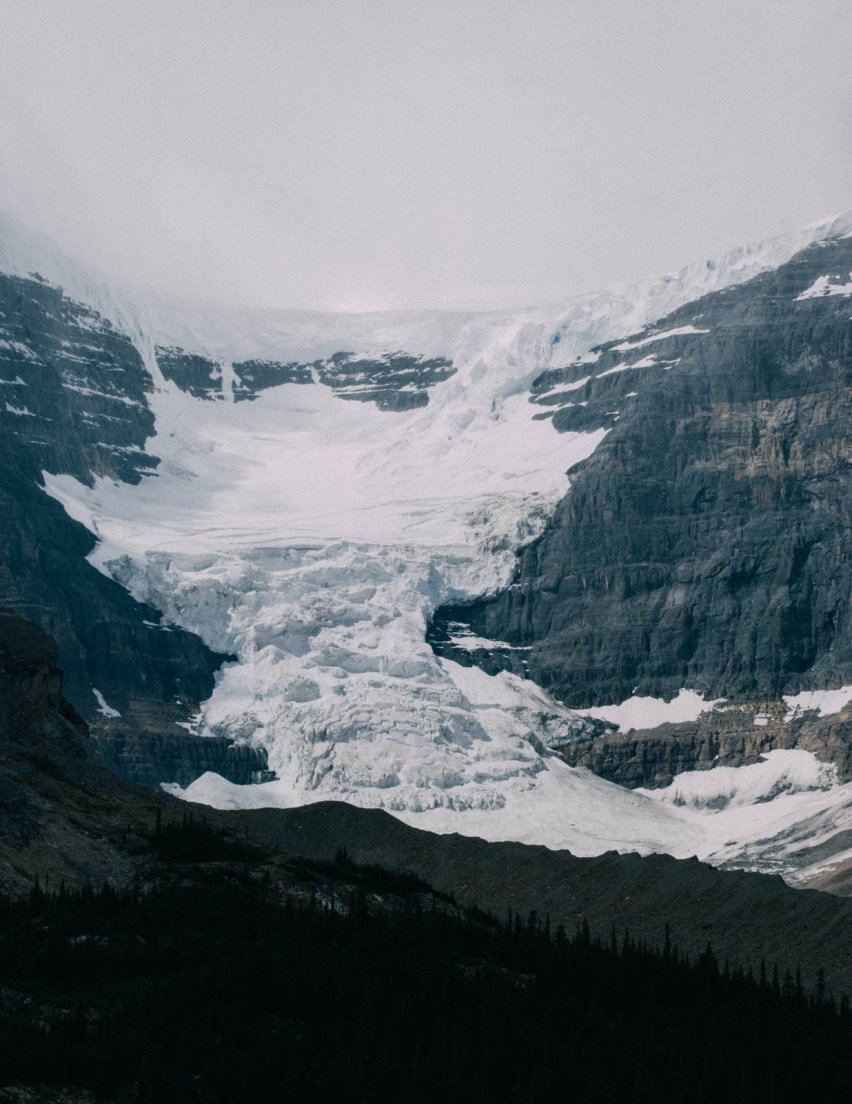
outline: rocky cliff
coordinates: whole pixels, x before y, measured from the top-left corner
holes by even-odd
[[[576,708],[621,701],[635,694],[672,697],[682,686],[740,701],[776,700],[785,693],[852,683],[852,611],[847,557],[852,527],[850,479],[852,394],[852,238],[819,242],[774,271],[692,303],[628,339],[604,344],[575,363],[543,374],[533,386],[532,404],[561,431],[604,428],[609,432],[598,449],[571,472],[572,485],[541,538],[521,552],[510,588],[477,601],[438,609],[429,636],[439,653],[492,670],[508,668],[533,679]],[[459,648],[452,641],[460,626],[505,647]]]
[[[94,475],[135,483],[159,462],[143,450],[155,424],[147,400],[154,382],[133,343],[106,320],[39,279],[0,275],[0,603],[39,624],[58,641],[59,662],[65,671],[65,694],[106,745],[114,736],[120,743],[111,750],[110,761],[135,773],[134,760],[120,752],[127,741],[154,737],[171,748],[164,762],[175,761],[175,743],[183,747],[181,774],[185,778],[192,758],[187,735],[175,722],[185,722],[214,688],[214,674],[222,660],[191,634],[162,624],[157,610],[138,601],[86,562],[95,538],[41,489],[42,471],[69,473],[91,485]],[[147,756],[147,774],[154,773],[155,747]]]
[[[739,767],[757,763],[765,753],[777,749],[804,749],[834,764],[842,781],[852,780],[852,708],[847,707],[837,715],[821,716],[814,710],[791,716],[782,702],[734,704],[706,712],[696,721],[664,724],[651,729],[622,732],[612,729],[604,732],[579,734],[577,738],[558,747],[558,755],[571,765],[589,769],[600,776],[630,788],[668,786],[680,772],[724,766]]]

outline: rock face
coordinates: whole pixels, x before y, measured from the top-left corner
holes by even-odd
[[[172,347],[157,346],[155,351],[158,365],[165,379],[175,382],[180,389],[200,399],[213,399],[221,396],[223,373],[221,363],[200,355],[189,353],[181,349]]]
[[[183,390],[197,398],[211,400],[222,399],[228,392],[235,401],[253,401],[264,390],[284,384],[304,385],[318,382],[332,389],[337,397],[349,401],[372,402],[382,411],[401,412],[426,406],[429,401],[429,388],[450,378],[456,371],[451,361],[442,357],[429,358],[397,352],[367,357],[348,352],[336,352],[326,359],[307,363],[253,359],[229,364],[177,348],[157,346],[156,350],[157,362],[166,379],[173,381]]]
[[[200,736],[185,732],[170,732],[114,731],[95,740],[95,746],[102,763],[118,775],[146,785],[159,786],[164,780],[186,786],[207,772],[213,772],[238,785],[247,785],[269,781],[276,777],[268,768],[268,756],[265,749],[235,742],[223,736]]]
[[[309,365],[298,363],[280,363],[275,361],[255,359],[234,363],[233,367],[235,375],[233,390],[234,401],[251,401],[257,398],[259,393],[266,389],[288,383],[305,385],[313,383],[313,376]]]
[[[592,735],[584,734],[558,748],[559,756],[571,766],[584,767],[609,780],[631,788],[666,786],[681,772],[724,766],[737,767],[756,763],[769,750],[801,748],[835,764],[840,780],[852,781],[852,710],[847,709],[838,715],[820,717],[813,711],[789,719],[782,703],[742,703],[706,713],[697,721],[662,725],[654,729],[624,733],[612,730]]]
[[[36,622],[58,641],[59,662],[66,672],[65,694],[100,736],[153,733],[186,736],[174,723],[187,720],[213,689],[215,672],[222,660],[190,633],[161,626],[158,611],[133,599],[123,588],[94,569],[85,558],[95,544],[91,534],[40,488],[42,471],[68,473],[91,485],[94,474],[134,483],[157,465],[157,459],[144,453],[145,440],[153,433],[153,418],[146,399],[153,382],[132,342],[96,313],[64,297],[59,290],[35,279],[0,276],[0,603]]]
[[[59,729],[65,731],[76,730],[76,735],[88,735],[88,727],[63,694],[63,674],[58,665],[58,652],[55,642],[34,624],[0,607],[0,681],[3,691],[0,707],[3,711],[0,726],[9,730],[21,721],[14,707],[22,701],[29,703],[34,709],[56,714],[62,720],[57,722]]]
[[[426,406],[429,400],[428,388],[447,379],[455,373],[452,362],[443,357],[429,358],[408,355],[400,352],[390,353],[378,358],[359,357],[352,353],[340,352],[332,355],[328,360],[317,363],[315,367],[320,381],[333,388],[339,397],[350,401],[373,402],[382,410],[397,412]]]
[[[594,454],[571,471],[572,485],[543,536],[520,554],[514,583],[501,594],[438,610],[429,632],[435,649],[457,661],[525,673],[573,707],[609,704],[639,694],[672,698],[682,686],[740,701],[776,700],[784,693],[852,683],[852,578],[847,559],[852,527],[850,487],[852,387],[852,238],[813,245],[773,272],[685,306],[629,340],[605,344],[574,365],[542,375],[534,384],[532,400],[560,431],[606,427],[610,432]],[[453,645],[453,622],[505,647],[472,653]]]
[[[126,777],[153,784],[171,780],[186,785],[209,770],[240,784],[270,779],[265,751],[192,734],[192,719],[213,690],[215,673],[225,658],[205,647],[197,636],[161,622],[160,613],[93,568],[86,560],[95,538],[42,489],[42,473],[69,475],[92,487],[96,476],[133,484],[155,472],[160,460],[144,450],[154,431],[152,372],[131,338],[102,316],[37,277],[0,275],[0,603],[34,620],[57,640],[67,696],[90,726],[103,761]],[[341,399],[373,403],[384,411],[402,411],[427,404],[429,388],[455,372],[450,360],[392,352],[363,355],[341,352],[308,362],[249,359],[233,362],[159,343],[152,349],[161,375],[196,399],[249,401],[281,383],[325,386]]]

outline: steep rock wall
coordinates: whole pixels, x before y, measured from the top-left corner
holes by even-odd
[[[59,642],[58,661],[66,672],[65,694],[94,729],[103,735],[162,732],[184,735],[173,723],[188,718],[212,691],[220,659],[190,633],[161,626],[159,612],[133,599],[123,588],[97,571],[85,559],[94,546],[94,537],[41,489],[42,471],[70,473],[90,485],[95,474],[134,484],[158,462],[143,451],[154,424],[147,400],[153,381],[131,340],[92,310],[66,298],[60,290],[39,280],[0,275],[0,603],[36,622]],[[98,690],[116,717],[102,713],[94,689]]]
[[[459,661],[527,674],[572,707],[620,702],[635,693],[670,698],[683,686],[739,700],[776,699],[782,694],[852,682],[852,623],[847,556],[852,530],[850,483],[852,395],[852,240],[845,238],[813,245],[774,272],[689,304],[630,340],[608,343],[578,363],[543,375],[534,386],[533,401],[560,431],[605,427],[610,431],[598,450],[571,473],[572,485],[542,537],[520,554],[514,583],[501,594],[437,611],[429,636],[438,651]],[[468,650],[453,645],[453,627],[463,624],[481,637],[510,644],[513,648]]]

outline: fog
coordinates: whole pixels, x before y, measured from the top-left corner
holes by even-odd
[[[118,279],[185,296],[267,305],[359,309],[420,306],[485,307],[524,303],[650,275],[852,207],[852,4],[839,0],[340,0],[0,0],[0,208],[58,240],[68,251]]]

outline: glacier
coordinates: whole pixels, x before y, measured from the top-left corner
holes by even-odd
[[[535,684],[504,672],[494,677],[435,656],[425,640],[426,623],[436,606],[492,592],[510,583],[516,549],[537,536],[570,484],[570,468],[594,452],[607,430],[559,435],[528,401],[530,383],[547,368],[594,361],[594,345],[635,334],[680,305],[778,266],[811,242],[852,233],[852,213],[677,273],[543,307],[484,313],[433,311],[366,314],[233,310],[169,302],[118,290],[80,270],[49,246],[0,223],[0,269],[21,274],[37,271],[132,335],[155,384],[150,400],[157,426],[146,450],[161,459],[157,470],[134,486],[96,477],[90,487],[65,474],[44,472],[44,488],[98,538],[91,562],[163,613],[164,623],[196,632],[210,648],[234,655],[191,728],[263,746],[278,780],[246,787],[205,774],[179,795],[223,807],[288,806],[332,798],[384,809],[421,828],[540,843],[590,856],[610,849],[698,856],[720,864],[779,870],[795,881],[815,873],[793,860],[804,839],[836,831],[852,814],[852,790],[806,752],[774,752],[752,767],[679,776],[666,791],[629,791],[565,764],[551,753],[578,718]],[[247,404],[232,401],[233,362],[253,358],[314,360],[344,349],[378,358],[396,350],[451,358],[457,374],[430,389],[428,406],[396,414],[341,399],[323,384],[274,386]],[[164,345],[203,355],[220,364],[220,393],[215,401],[195,399],[163,376],[156,351]],[[692,716],[713,707],[685,687],[679,703]],[[665,704],[643,701],[638,715],[667,718]],[[630,703],[613,703],[613,720],[628,716]]]

